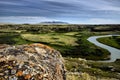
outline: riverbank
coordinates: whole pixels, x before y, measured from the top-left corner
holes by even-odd
[[[110,60],[106,60],[105,62],[114,62],[115,60],[120,58],[120,50],[113,47],[111,47],[107,45],[101,43],[97,41],[97,39],[107,37],[111,37],[113,35],[105,35],[101,36],[93,36],[88,38],[87,40],[96,45],[107,50],[111,53],[110,58]]]
[[[111,37],[98,38],[97,40],[101,43],[108,45],[115,48],[120,49],[120,36],[109,36]]]

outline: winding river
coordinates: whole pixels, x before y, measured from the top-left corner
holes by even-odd
[[[101,43],[96,40],[98,38],[107,37],[114,36],[112,35],[105,35],[101,36],[93,36],[88,38],[87,40],[96,45],[107,50],[111,53],[110,60],[101,61],[104,62],[113,62],[117,59],[120,59],[120,50],[116,48],[106,45]],[[116,36],[120,36],[120,35],[113,35]]]

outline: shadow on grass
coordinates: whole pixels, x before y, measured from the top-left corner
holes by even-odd
[[[33,42],[29,41],[28,41],[21,38],[20,34],[16,33],[1,33],[0,36],[0,44],[7,44],[11,45],[24,44],[28,44]]]

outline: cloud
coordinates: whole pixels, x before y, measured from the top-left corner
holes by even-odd
[[[92,18],[87,21],[87,22],[91,24],[96,24],[94,23],[99,24],[119,24],[119,21],[118,20],[110,19],[98,18]]]
[[[120,20],[120,2],[119,0],[1,0],[0,3],[0,16],[38,16],[55,19],[60,19],[65,20],[63,19],[70,21],[70,19],[75,20],[79,20],[85,18],[83,19],[97,18],[104,19],[106,18]]]

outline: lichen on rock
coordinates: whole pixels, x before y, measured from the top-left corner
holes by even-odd
[[[36,44],[24,45],[11,46],[9,45],[0,45],[0,80],[66,80],[65,73],[64,61],[60,53],[52,48],[48,46],[42,44],[34,43]]]

